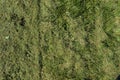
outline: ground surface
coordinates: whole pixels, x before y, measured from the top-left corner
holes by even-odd
[[[120,0],[0,0],[0,80],[115,80],[120,73]]]

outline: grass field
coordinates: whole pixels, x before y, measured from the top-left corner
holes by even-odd
[[[0,0],[0,80],[116,80],[120,74],[120,0]]]

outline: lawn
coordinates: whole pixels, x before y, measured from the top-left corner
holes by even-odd
[[[120,0],[0,0],[0,80],[116,80],[120,74]]]

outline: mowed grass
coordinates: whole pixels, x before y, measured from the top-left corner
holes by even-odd
[[[0,0],[0,80],[115,80],[120,73],[120,10],[119,5],[120,7],[120,1],[114,0],[24,0]]]

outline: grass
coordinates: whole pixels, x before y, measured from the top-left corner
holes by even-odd
[[[73,1],[67,0],[32,0],[34,1],[28,0],[25,1],[21,0],[13,0],[7,1],[0,0],[0,72],[0,80],[115,80],[120,73],[120,28],[119,24],[120,20],[120,16],[119,14],[120,10],[119,7],[120,1],[110,0],[71,0]]]

